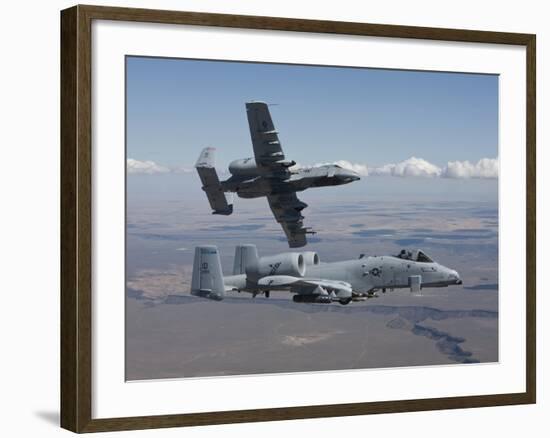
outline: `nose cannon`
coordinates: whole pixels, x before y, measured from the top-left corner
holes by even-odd
[[[462,285],[463,283],[462,278],[461,280],[460,276],[456,270],[451,270],[453,269],[446,268],[446,269],[448,273],[448,280],[447,278],[448,285]]]

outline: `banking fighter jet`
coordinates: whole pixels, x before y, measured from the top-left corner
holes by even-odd
[[[337,165],[324,165],[294,170],[289,169],[297,163],[285,158],[278,135],[271,118],[268,106],[265,102],[247,102],[246,110],[254,154],[254,158],[237,159],[229,164],[230,177],[224,181],[220,181],[215,168],[214,155],[215,148],[204,148],[195,166],[201,179],[202,185],[214,214],[229,215],[234,211],[229,193],[235,193],[242,198],[266,197],[276,221],[280,223],[286,235],[290,248],[306,246],[306,234],[315,234],[311,229],[303,225],[303,217],[301,213],[307,204],[299,200],[296,193],[308,188],[346,184],[360,179],[357,173]]]
[[[223,276],[219,253],[215,245],[195,247],[195,252],[192,277],[191,294],[218,301],[223,299],[228,291],[248,292],[255,296],[263,293],[267,298],[272,290],[288,291],[293,294],[293,302],[326,303],[338,302],[343,305],[375,296],[376,291],[386,292],[387,289],[408,288],[414,293],[425,287],[444,287],[463,284],[458,272],[433,261],[425,252],[418,250],[412,251],[402,250],[398,255],[374,256],[361,256],[357,259],[322,264],[316,252],[292,252],[260,257],[255,245],[240,245],[236,247],[233,270],[233,275]]]

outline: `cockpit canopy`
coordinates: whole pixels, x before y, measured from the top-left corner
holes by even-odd
[[[434,262],[427,254],[420,250],[415,250],[411,251],[411,250],[402,249],[396,257],[407,260],[423,263],[432,263]]]

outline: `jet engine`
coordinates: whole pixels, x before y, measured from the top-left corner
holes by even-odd
[[[258,176],[260,173],[256,164],[254,158],[247,158],[243,159],[233,160],[229,165],[229,171],[232,175],[236,176],[251,177]]]
[[[312,266],[317,265],[320,263],[320,259],[317,253],[313,251],[306,251],[301,253],[303,256],[305,265],[308,266]]]
[[[248,279],[255,280],[266,276],[279,275],[286,275],[296,277],[303,277],[305,273],[305,267],[306,267],[303,254],[297,253],[286,253],[277,255],[261,257],[255,260],[246,266],[246,275]]]

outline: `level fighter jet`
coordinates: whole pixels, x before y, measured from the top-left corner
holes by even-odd
[[[268,298],[271,290],[281,290],[293,293],[293,301],[303,303],[331,303],[336,301],[343,305],[375,296],[375,291],[400,288],[410,288],[411,292],[417,292],[426,287],[443,287],[462,284],[462,280],[456,271],[435,262],[421,250],[411,251],[403,250],[398,255],[382,256],[361,256],[357,259],[330,263],[321,263],[316,252],[295,252],[259,257],[255,245],[240,245],[236,247],[233,271],[232,276],[223,276],[219,254],[216,246],[208,245],[196,247],[192,277],[191,294],[219,301],[230,291],[248,292],[255,296],[262,293]]]
[[[293,170],[289,169],[295,165],[295,161],[287,160],[282,150],[278,135],[271,118],[267,103],[261,102],[249,102],[245,104],[254,153],[254,158],[238,159],[229,164],[230,178],[224,181],[219,180],[214,163],[214,148],[205,148],[201,153],[196,166],[202,185],[214,214],[229,215],[234,211],[231,199],[226,193],[235,193],[242,198],[266,197],[275,218],[281,225],[286,235],[290,247],[301,247],[307,244],[306,235],[315,233],[310,228],[304,227],[302,211],[308,205],[297,198],[296,193],[311,187],[331,186],[349,183],[360,179],[357,173],[343,168],[337,165],[325,165]]]

